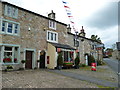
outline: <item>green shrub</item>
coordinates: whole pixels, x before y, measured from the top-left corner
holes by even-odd
[[[86,64],[82,64],[82,67],[86,67]]]
[[[57,66],[62,66],[63,64],[63,60],[62,53],[60,52],[58,53],[57,62]]]
[[[75,58],[75,66],[78,66],[80,62],[80,60],[78,56]]]
[[[7,69],[13,69],[13,66],[9,65],[8,64]]]
[[[98,60],[97,61],[97,65],[102,65],[102,61]]]
[[[88,65],[91,66],[91,63],[95,63],[95,59],[92,55],[88,55]]]
[[[23,64],[27,61],[25,60],[21,60],[21,64],[22,62]]]

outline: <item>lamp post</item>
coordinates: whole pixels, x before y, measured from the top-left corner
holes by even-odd
[[[120,42],[115,43],[117,44],[118,56],[118,60],[119,58],[118,63],[118,88],[120,88]]]

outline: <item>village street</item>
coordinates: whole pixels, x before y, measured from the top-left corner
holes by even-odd
[[[2,75],[2,87],[5,88],[100,88],[100,86],[113,87],[117,87],[118,83],[117,83],[118,81],[117,74],[113,71],[106,65],[102,65],[104,66],[99,66],[97,67],[97,71],[91,71],[91,67],[80,67],[80,69],[72,69],[54,70],[45,69],[27,70],[21,71],[3,72]]]

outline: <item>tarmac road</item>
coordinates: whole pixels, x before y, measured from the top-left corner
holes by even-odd
[[[117,73],[118,73],[118,68],[119,68],[120,71],[120,66],[118,67],[118,60],[113,60],[108,58],[104,58],[104,60],[112,69],[114,71]]]

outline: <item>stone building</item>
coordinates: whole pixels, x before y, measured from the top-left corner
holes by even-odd
[[[75,49],[70,46],[66,45],[67,43],[66,39],[67,31],[67,25],[61,22],[55,20],[55,14],[53,11],[46,17],[36,13],[22,8],[4,1],[0,1],[0,61],[3,66],[2,68],[5,69],[7,65],[11,65],[15,68],[13,69],[18,69],[22,67],[21,60],[26,60],[25,67],[27,69],[33,69],[36,67],[38,67],[38,62],[36,61],[40,59],[39,69],[40,68],[50,68],[54,69],[57,65],[57,49],[59,48],[63,50],[61,51],[74,51]]]
[[[48,17],[46,17],[36,13],[17,6],[9,3],[8,2],[0,1],[0,64],[2,64],[2,69],[6,69],[7,65],[12,65],[14,69],[19,69],[23,67],[23,65],[21,62],[22,60],[26,60],[26,62],[24,68],[29,69],[34,69],[35,67],[42,68],[48,68],[53,69],[57,67],[57,58],[59,53],[62,53],[63,61],[65,63],[73,63],[75,58],[77,54],[79,55],[82,63],[86,63],[87,66],[87,57],[85,57],[86,53],[91,54],[97,53],[96,49],[91,49],[95,43],[99,44],[90,39],[85,37],[85,33],[83,27],[82,28],[80,35],[76,35],[78,39],[75,40],[75,34],[73,34],[72,35],[70,26],[59,21],[55,20],[55,14],[52,10],[52,12],[48,14]],[[40,63],[36,62],[40,59]]]
[[[71,33],[71,30],[68,30],[68,36],[67,40],[68,38],[67,42],[68,40],[68,45],[72,46],[72,47],[76,48],[77,53],[78,52],[80,59],[80,63],[88,65],[88,55],[93,55],[96,61],[97,60],[101,60],[102,62],[103,58],[103,48],[97,47],[95,47],[102,44],[102,43],[95,41],[89,38],[86,38],[85,35],[86,34],[84,28],[83,30],[83,26],[82,25],[82,29],[81,29],[79,34],[75,35],[76,34]]]

